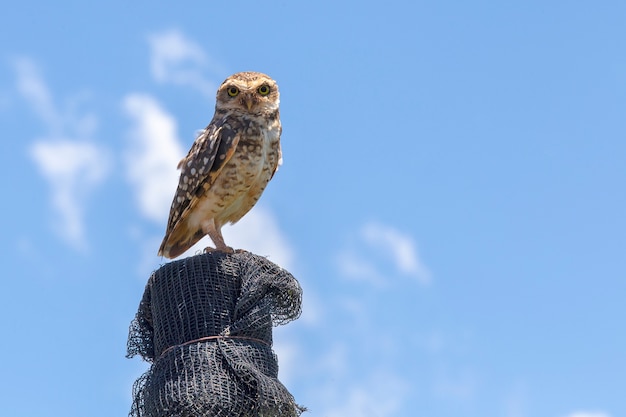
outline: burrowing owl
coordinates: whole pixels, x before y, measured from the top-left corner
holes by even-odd
[[[222,83],[217,92],[215,113],[211,122],[198,136],[186,157],[181,160],[178,166],[181,171],[179,183],[171,208],[166,232],[158,254],[171,259],[179,256],[204,236],[208,234],[216,246],[216,250],[232,252],[232,248],[226,245],[221,233],[221,227],[228,222],[234,223],[241,219],[256,203],[281,162],[280,134],[282,129],[279,118],[279,93],[277,83],[265,74],[254,72],[241,72],[231,76]]]

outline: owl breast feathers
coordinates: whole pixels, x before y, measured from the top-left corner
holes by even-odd
[[[209,125],[198,135],[187,156],[180,161],[178,167],[181,171],[179,182],[172,204],[165,235],[158,254],[172,259],[180,255],[208,234],[216,246],[214,250],[233,252],[232,248],[226,245],[220,229],[224,224],[237,222],[255,205],[281,162],[280,134],[282,130],[279,117],[279,92],[276,82],[264,74],[253,72],[241,72],[231,76],[222,83],[217,92],[215,113]]]

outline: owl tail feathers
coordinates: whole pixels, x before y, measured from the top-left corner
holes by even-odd
[[[206,234],[201,230],[192,231],[185,225],[179,223],[171,232],[167,233],[162,242],[157,255],[172,259],[178,257],[190,248],[196,243]]]

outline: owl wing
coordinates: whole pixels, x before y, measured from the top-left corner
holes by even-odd
[[[197,204],[201,195],[212,186],[222,169],[232,157],[239,142],[241,129],[235,127],[224,118],[220,120],[211,122],[195,141],[186,157],[179,162],[178,167],[181,171],[179,182],[171,207],[166,232],[158,254],[169,257],[176,257],[197,242],[205,234],[200,231],[192,231],[187,228],[185,219]]]

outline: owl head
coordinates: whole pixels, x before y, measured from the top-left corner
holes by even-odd
[[[227,110],[235,110],[246,113],[259,114],[270,112],[275,112],[279,106],[279,94],[278,87],[275,81],[268,76],[264,74],[256,72],[240,72],[230,76],[222,83],[217,92],[216,105],[216,109]]]

